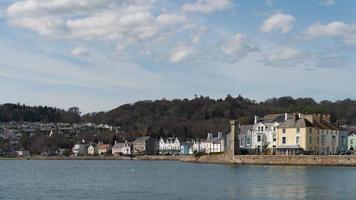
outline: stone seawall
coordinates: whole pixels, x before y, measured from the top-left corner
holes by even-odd
[[[185,162],[208,163],[226,164],[245,165],[293,165],[316,166],[356,166],[356,156],[346,156],[340,155],[336,156],[310,155],[285,156],[271,155],[235,155],[233,160],[225,154],[215,154],[213,155],[205,155],[200,157],[188,156],[137,156],[132,158],[128,157],[116,156],[101,156],[93,157],[89,156],[77,157],[51,157],[39,156],[23,158],[4,158],[0,157],[0,160],[159,160],[180,161]]]
[[[340,155],[334,156],[330,155],[306,155],[286,156],[270,155],[272,156],[266,155],[236,155],[235,154],[233,164],[252,165],[298,165],[331,166],[356,166],[356,156],[348,156]]]

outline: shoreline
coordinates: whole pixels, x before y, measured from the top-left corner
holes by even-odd
[[[58,156],[52,157],[43,156],[19,157],[0,157],[0,160],[129,160],[166,161],[175,161],[196,163],[219,164],[244,165],[275,165],[294,166],[347,166],[356,167],[356,155],[350,155],[346,156],[342,155],[338,155],[334,156],[330,155],[307,155],[287,156],[265,155],[235,155],[233,159],[231,158],[226,158],[223,153],[218,155],[205,155],[198,158],[193,156],[143,156],[128,157],[122,156],[89,156],[67,157],[62,157]]]

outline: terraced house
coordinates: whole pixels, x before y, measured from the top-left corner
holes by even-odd
[[[281,124],[277,129],[277,142],[276,153],[283,155],[293,155],[297,154],[302,151],[310,153],[314,151],[314,150],[317,145],[317,129],[308,119],[302,118],[298,115],[293,115],[291,119],[288,119]]]
[[[280,125],[277,129],[277,141],[278,145],[277,150],[277,154],[283,154],[292,155],[300,153],[307,154],[322,154],[326,155],[339,153],[339,127],[331,123],[330,119],[330,115],[312,115],[294,114],[292,118],[287,120]]]

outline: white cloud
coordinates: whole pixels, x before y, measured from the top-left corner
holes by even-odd
[[[188,32],[192,30],[181,28],[193,24],[183,15],[172,13],[162,13],[154,8],[157,0],[122,0],[120,1],[112,0],[27,0],[25,1],[18,1],[10,5],[6,11],[6,19],[11,25],[31,30],[46,38],[55,39],[79,40],[84,42],[88,40],[97,40],[108,41],[115,44],[119,44],[118,50],[122,51],[131,45],[141,45],[157,38],[164,37],[185,31]]]
[[[231,0],[196,0],[196,2],[192,3],[187,3],[182,6],[182,10],[186,12],[191,12],[210,13],[216,11],[220,11],[225,10],[231,8],[233,4]]]
[[[312,37],[328,36],[332,37],[341,36],[345,34],[349,31],[349,25],[346,24],[346,23],[338,21],[335,21],[328,24],[324,25],[317,23],[307,28],[305,32],[308,35]]]
[[[193,53],[194,49],[194,48],[188,45],[177,45],[179,46],[175,47],[171,53],[170,58],[170,62],[173,63],[178,63],[183,61],[184,60]]]
[[[335,0],[322,0],[322,4],[326,6],[331,6],[335,4]]]
[[[90,54],[89,50],[87,48],[81,47],[77,47],[75,48],[71,51],[71,55],[76,56],[89,56]]]
[[[292,30],[293,28],[293,23],[297,20],[292,16],[288,14],[278,13],[273,15],[272,15],[267,19],[264,21],[260,29],[262,32],[281,31],[282,33],[286,33]]]
[[[356,24],[348,24],[341,21],[334,21],[324,25],[319,23],[317,23],[309,27],[304,31],[304,35],[309,38],[330,37],[337,37],[341,38],[344,42],[346,44],[351,45],[355,45],[356,43]]]
[[[286,48],[276,53],[271,55],[268,59],[268,61],[286,61],[299,59],[303,57],[303,55],[299,50],[290,48]]]
[[[247,37],[247,36],[240,33],[237,33],[237,34],[228,40],[224,42],[224,43],[221,47],[222,52],[227,56],[234,60],[239,60],[247,55],[252,52],[259,51],[256,44]]]

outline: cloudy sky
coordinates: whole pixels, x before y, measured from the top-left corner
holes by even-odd
[[[10,102],[15,103],[19,102],[31,105],[45,105],[67,108],[71,106],[79,106],[83,112],[107,110],[122,104],[147,99],[193,98],[196,93],[215,98],[241,94],[252,99],[261,100],[277,96],[312,97],[318,100],[333,100],[356,97],[355,89],[356,61],[356,1],[350,0],[175,0],[0,0],[0,103]]]

